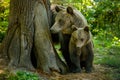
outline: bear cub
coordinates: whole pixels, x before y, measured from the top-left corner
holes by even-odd
[[[73,65],[73,72],[81,72],[81,69],[84,68],[85,68],[86,72],[88,73],[92,71],[93,63],[93,59],[94,55],[93,50],[93,46],[91,32],[89,31],[89,27],[85,26],[87,27],[81,28],[74,27],[77,29],[72,33],[69,44],[69,48],[70,58]]]

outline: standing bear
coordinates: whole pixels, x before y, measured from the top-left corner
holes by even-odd
[[[52,26],[55,22],[55,18],[57,14],[56,7],[56,6],[60,8],[62,10],[66,8],[60,5],[54,4],[52,4],[51,7],[51,20],[52,18],[51,23],[51,28]],[[59,33],[51,33],[53,43],[59,43]]]
[[[67,64],[70,70],[70,71],[75,72],[74,69],[73,65],[74,65],[70,58],[69,47],[69,40],[70,42],[71,35],[73,32],[73,31],[77,30],[73,27],[75,26],[79,28],[84,28],[82,27],[88,26],[87,21],[83,15],[82,14],[82,13],[77,10],[70,8],[72,7],[67,7],[66,9],[62,9],[57,6],[56,5],[55,9],[57,13],[55,18],[55,22],[53,26],[52,26],[50,30],[51,30],[51,33],[59,33],[59,38],[61,39],[59,39],[61,47],[61,50]]]
[[[74,27],[77,29],[72,33],[69,44],[69,48],[70,58],[73,65],[72,64],[73,68],[73,72],[81,72],[81,68],[85,68],[86,72],[88,73],[92,71],[93,58],[94,56],[93,49],[92,36],[90,30],[89,32],[89,27],[85,26],[87,27],[81,28]]]

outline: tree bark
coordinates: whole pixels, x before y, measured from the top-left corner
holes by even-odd
[[[49,0],[11,0],[10,3],[10,8],[9,23],[8,30],[6,35],[0,47],[0,56],[1,60],[3,57],[3,62],[5,59],[6,64],[8,64],[8,68],[12,69],[15,68],[24,68],[30,70],[34,70],[34,69],[33,65],[35,61],[33,58],[33,63],[32,65],[31,58],[34,54],[37,61],[36,67],[40,69],[44,72],[49,73],[53,70],[60,72],[58,71],[60,71],[63,73],[65,73],[67,69],[65,64],[61,61],[56,52],[51,40],[51,36],[50,34],[49,27],[51,24],[51,19],[50,4]]]

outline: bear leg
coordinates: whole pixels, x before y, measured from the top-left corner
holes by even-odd
[[[80,57],[79,56],[75,54],[72,54],[70,55],[72,63],[72,68],[71,72],[76,73],[80,73],[81,71],[80,61]]]
[[[90,43],[86,45],[86,47],[88,55],[86,62],[86,64],[85,69],[87,73],[92,72],[93,65],[93,61],[94,55],[92,43]]]
[[[72,63],[70,59],[69,49],[69,45],[70,35],[65,35],[61,33],[59,33],[60,41],[59,39],[60,42],[62,54],[68,66],[70,71],[71,71],[72,67]]]

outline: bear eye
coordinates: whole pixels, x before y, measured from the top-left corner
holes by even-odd
[[[84,39],[83,38],[79,39],[83,42]]]
[[[72,37],[72,38],[75,42],[77,39],[73,36]]]
[[[64,24],[64,22],[61,18],[59,21],[60,25]]]

